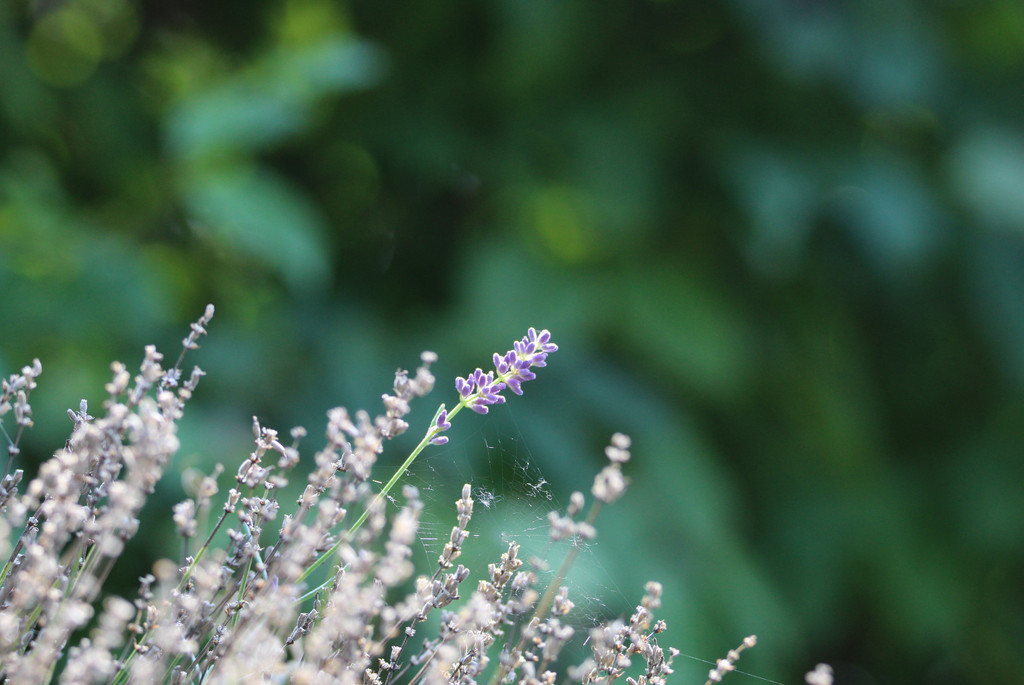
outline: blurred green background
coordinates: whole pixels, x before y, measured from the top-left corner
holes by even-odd
[[[33,399],[37,428],[26,438],[26,469],[62,445],[70,426],[64,410],[85,396],[97,413],[113,358],[136,367],[144,344],[156,343],[170,358],[207,301],[218,307],[209,336],[188,360],[209,372],[186,416],[179,468],[236,464],[251,449],[250,416],[283,430],[298,423],[309,427],[308,455],[320,444],[325,409],[339,404],[376,410],[397,366],[414,367],[421,349],[438,351],[438,388],[411,418],[418,435],[438,402],[454,402],[453,379],[503,351],[531,325],[550,328],[561,349],[526,392],[488,417],[460,416],[448,458],[486,463],[490,435],[517,442],[561,497],[587,485],[613,430],[633,435],[632,491],[599,521],[601,566],[610,609],[628,612],[649,577],[666,584],[667,644],[715,660],[751,632],[761,638],[740,669],[792,685],[819,660],[833,663],[840,683],[1023,683],[1019,644],[1024,626],[1024,5],[1014,0],[680,1],[485,0],[480,2],[9,0],[0,4],[0,373],[7,375],[39,356],[45,369]],[[168,544],[147,535],[135,560],[118,569],[128,586]],[[183,495],[173,473],[146,515],[169,532],[168,506]],[[703,682],[708,665],[679,657],[676,682]]]

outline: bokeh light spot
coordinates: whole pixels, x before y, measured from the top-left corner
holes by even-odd
[[[79,5],[70,5],[50,13],[40,20],[33,29],[26,44],[27,61],[34,74],[43,82],[60,87],[71,87],[81,84],[92,75],[103,54],[103,43],[102,34],[93,14],[86,11]]]
[[[534,228],[541,242],[550,253],[562,261],[573,263],[581,261],[587,257],[590,251],[590,245],[577,204],[569,189],[562,187],[550,187],[537,192],[533,202],[533,218]]]

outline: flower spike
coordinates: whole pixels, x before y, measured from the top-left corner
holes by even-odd
[[[550,341],[551,333],[545,329],[538,331],[531,326],[523,339],[514,342],[513,348],[503,355],[495,353],[492,358],[495,370],[486,372],[478,368],[466,377],[456,377],[455,386],[460,396],[460,404],[449,413],[442,410],[435,419],[428,433],[431,444],[444,444],[448,439],[440,435],[451,426],[447,420],[465,406],[479,414],[487,414],[491,405],[505,403],[505,397],[500,393],[507,388],[517,395],[522,395],[521,384],[537,377],[530,367],[546,367],[546,357],[559,348]]]

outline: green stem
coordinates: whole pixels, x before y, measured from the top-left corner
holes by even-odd
[[[406,459],[398,468],[389,480],[375,496],[370,505],[366,507],[360,516],[348,531],[329,549],[318,559],[311,564],[299,578],[298,582],[303,582],[318,568],[328,560],[333,558],[341,546],[351,540],[352,536],[363,524],[371,511],[383,500],[402,477],[418,456],[434,437],[438,435],[441,431],[436,424],[437,419],[441,412],[445,410],[445,405],[441,404],[432,419],[428,431]],[[305,602],[330,584],[331,580],[328,580],[300,597],[299,602]],[[467,402],[468,398],[461,401],[447,416],[447,421],[458,414]]]

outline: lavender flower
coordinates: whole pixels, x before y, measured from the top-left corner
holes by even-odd
[[[551,335],[547,329],[538,331],[531,326],[525,337],[513,343],[513,349],[502,355],[493,354],[494,370],[486,372],[478,368],[470,374],[468,378],[456,377],[455,385],[460,397],[459,404],[449,412],[442,404],[428,429],[423,444],[444,445],[449,439],[441,434],[451,426],[450,421],[464,406],[480,414],[487,414],[490,405],[505,403],[505,398],[500,393],[507,388],[518,395],[522,394],[521,384],[536,377],[531,367],[546,367],[546,358],[551,353],[557,351],[558,347],[550,341]]]
[[[495,371],[484,372],[478,368],[467,378],[457,377],[456,387],[461,397],[460,403],[480,414],[486,414],[490,405],[504,403],[505,399],[500,393],[507,387],[518,396],[522,394],[521,384],[536,377],[531,367],[546,367],[546,357],[551,353],[557,351],[557,345],[550,342],[551,334],[546,329],[539,332],[532,326],[523,339],[514,343],[513,348],[500,357],[496,352],[493,357]]]

